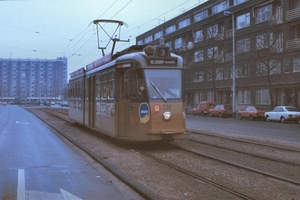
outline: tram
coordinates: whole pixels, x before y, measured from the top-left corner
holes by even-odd
[[[138,45],[134,45],[116,54],[108,54],[97,60],[71,73],[69,83],[69,118],[73,121],[115,138],[133,141],[146,141],[173,140],[184,139],[186,126],[185,111],[183,96],[183,62],[181,57],[170,52],[169,47],[162,45],[149,46]]]

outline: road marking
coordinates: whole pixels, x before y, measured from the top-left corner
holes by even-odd
[[[82,200],[82,199],[64,190],[60,188],[60,190],[64,200]]]
[[[36,191],[32,191],[28,190],[27,192],[28,196],[28,200],[51,200],[49,199],[54,200],[62,200],[62,195],[57,193],[51,193]]]
[[[26,200],[25,182],[25,173],[24,169],[19,169],[18,172],[18,181],[17,196],[17,200]]]
[[[55,200],[62,200],[60,199],[67,200],[82,200],[82,199],[60,188],[60,190],[61,194],[55,193],[51,193],[36,191],[27,191],[28,193],[28,200],[50,200],[48,199]],[[17,196],[17,200],[26,200],[25,178],[25,170],[23,169],[19,169],[18,172],[18,177]]]
[[[16,124],[20,124],[27,125],[30,123],[26,122],[22,122],[16,121]]]

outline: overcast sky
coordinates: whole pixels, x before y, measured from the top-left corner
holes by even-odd
[[[117,44],[116,50],[119,51],[132,45],[135,44],[135,37],[153,28],[158,25],[175,17],[197,5],[204,0],[39,0],[17,1],[0,1],[0,58],[45,59],[54,59],[61,56],[66,56],[68,59],[68,73],[78,69],[95,60],[102,56],[101,52],[98,48],[96,29],[95,25],[90,23],[96,19],[110,19],[124,21],[128,26],[122,25],[120,38],[125,40],[130,39],[130,42]],[[116,25],[114,24],[106,25],[102,24],[110,35],[114,32]],[[108,37],[102,32],[100,34],[101,46],[106,46]],[[109,53],[110,49],[109,45],[105,53]]]

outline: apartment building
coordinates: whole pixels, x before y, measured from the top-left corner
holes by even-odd
[[[292,105],[300,108],[300,0],[210,0],[136,37],[137,44],[158,44],[159,38],[165,38],[165,44],[169,46],[173,52],[183,57],[185,66],[185,91],[187,107],[191,108],[196,106],[199,102],[206,100],[212,100],[218,103],[225,103],[232,104],[234,96],[236,111],[250,105],[259,105],[271,110],[275,105]]]
[[[10,103],[38,103],[46,101],[57,101],[67,99],[67,57],[60,57],[55,59],[0,59],[0,95],[1,101],[6,101]]]

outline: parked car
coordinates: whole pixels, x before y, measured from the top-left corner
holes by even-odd
[[[284,123],[287,121],[293,121],[298,123],[298,121],[297,116],[300,115],[300,112],[296,107],[292,106],[276,106],[272,111],[266,112],[264,113],[266,121],[279,121],[283,123]]]
[[[264,113],[268,111],[264,108],[259,106],[247,106],[244,110],[240,110],[238,113],[238,119],[242,120],[244,118],[249,118],[250,121],[257,119],[265,119]]]
[[[211,116],[226,117],[226,116],[228,117],[232,117],[233,113],[232,111],[232,107],[231,105],[223,104],[220,104],[216,105],[213,109],[209,109],[209,115]]]
[[[193,115],[200,115],[204,116],[209,113],[209,109],[211,109],[215,107],[216,103],[213,101],[203,101],[199,103],[198,107],[194,108],[193,111]]]
[[[66,101],[62,101],[64,102],[61,102],[60,106],[61,104],[61,107],[68,107],[68,102]]]
[[[5,100],[3,103],[2,101],[2,106],[7,106],[7,102]]]

